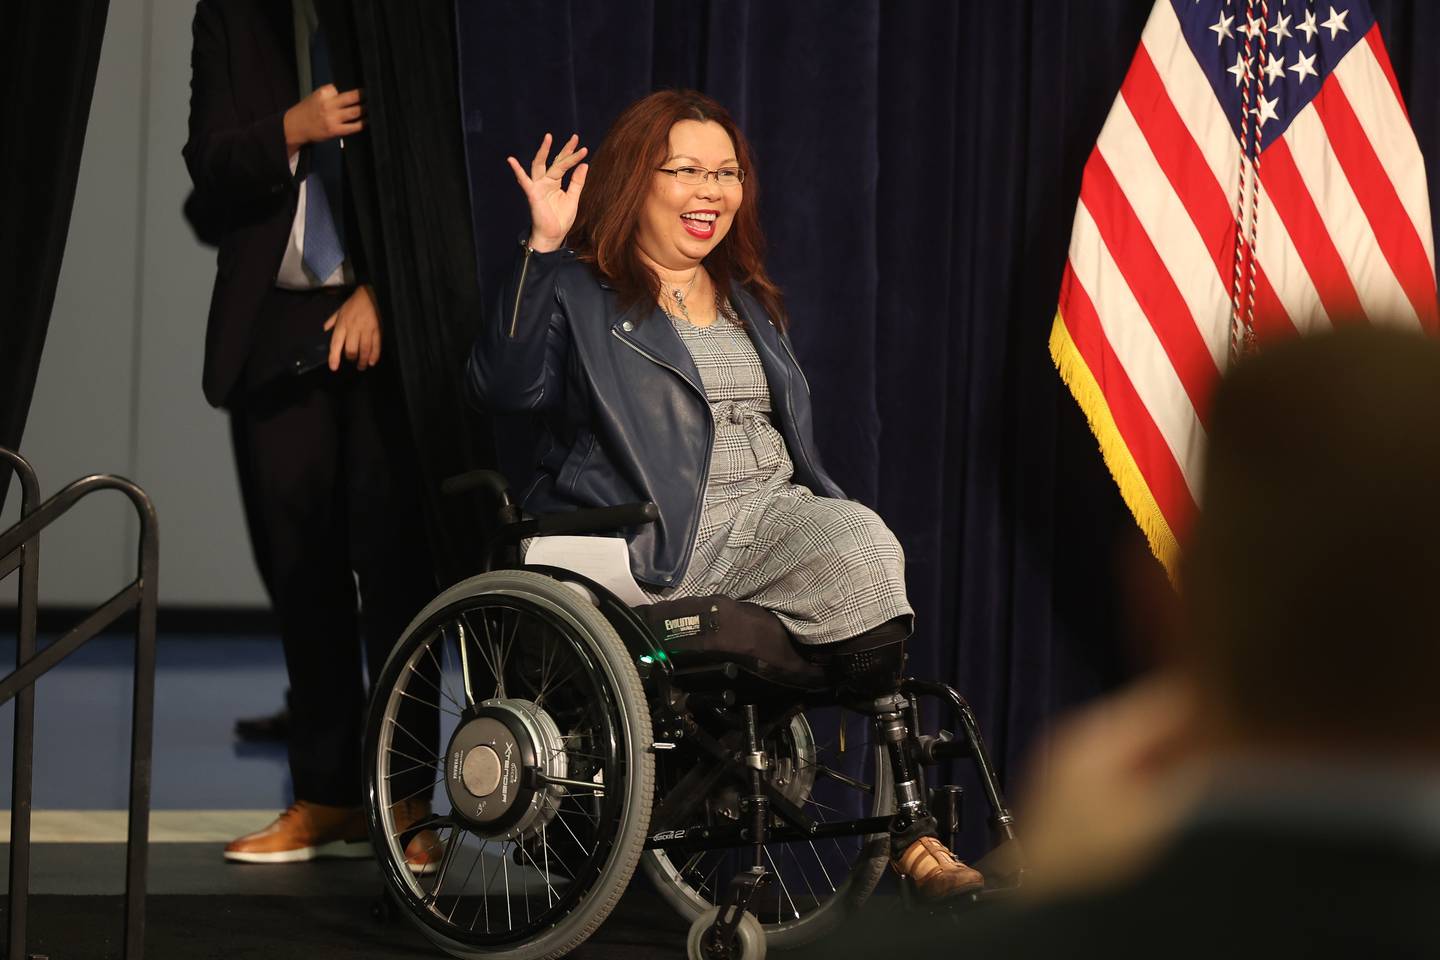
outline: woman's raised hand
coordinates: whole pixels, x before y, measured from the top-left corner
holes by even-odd
[[[578,147],[578,134],[572,135],[552,162],[548,160],[553,138],[547,133],[532,161],[528,176],[514,156],[506,159],[528,200],[532,224],[529,246],[538,252],[548,252],[560,248],[574,221],[589,166],[580,162],[587,153],[587,148]],[[563,177],[573,169],[568,188],[562,188]]]

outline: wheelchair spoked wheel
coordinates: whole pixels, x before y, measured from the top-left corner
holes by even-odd
[[[390,895],[429,939],[455,957],[476,958],[502,953],[515,960],[561,957],[584,941],[610,913],[637,867],[650,817],[654,777],[649,711],[634,663],[614,629],[591,602],[560,582],[533,572],[504,570],[473,577],[442,593],[418,615],[392,653],[374,689],[366,730],[367,817]],[[438,858],[419,870],[406,861],[405,847],[418,839],[438,842]],[[429,797],[434,813],[416,823],[418,805]]]
[[[894,813],[892,774],[883,748],[869,746],[869,719],[837,706],[805,713],[796,712],[779,723],[763,744],[772,761],[771,781],[809,816],[821,823]],[[877,885],[889,858],[889,834],[874,834],[766,844],[763,858],[772,878],[751,903],[750,910],[762,927],[770,950],[797,948],[824,935],[862,905]],[[691,922],[723,901],[732,878],[751,861],[752,847],[692,851],[656,849],[645,851],[643,869],[664,898]],[[657,797],[663,796],[687,776],[695,777],[698,758],[692,749],[676,749],[660,754]],[[711,824],[739,816],[736,787],[722,784],[706,798],[703,814]]]

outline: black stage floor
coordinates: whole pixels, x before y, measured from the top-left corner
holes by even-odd
[[[326,861],[278,866],[225,864],[217,844],[162,843],[151,845],[147,910],[146,956],[152,960],[274,960],[363,957],[377,959],[443,957],[402,917],[383,922],[373,915],[381,884],[373,861]],[[32,851],[29,952],[57,960],[108,960],[122,956],[124,845],[123,844],[35,844]],[[574,956],[579,960],[683,958],[686,926],[638,877],[608,921]]]
[[[373,860],[338,860],[276,866],[226,864],[216,843],[155,843],[150,848],[146,957],[152,960],[294,960],[444,958],[403,916],[381,921],[374,913],[381,886]],[[33,846],[28,952],[54,960],[120,960],[122,937],[124,845],[108,843],[40,843]],[[685,957],[686,925],[638,873],[614,912],[597,933],[572,955],[580,960],[672,960]],[[883,957],[894,933],[924,920],[914,910],[903,908],[888,876],[859,917],[806,948],[784,954],[787,960],[835,960],[852,957]],[[0,844],[0,857],[8,856],[8,848]]]

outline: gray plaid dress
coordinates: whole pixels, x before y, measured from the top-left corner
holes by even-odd
[[[710,469],[694,551],[682,581],[672,588],[647,592],[654,601],[717,593],[773,610],[797,640],[810,645],[846,640],[893,618],[914,613],[906,599],[903,552],[896,538],[875,513],[857,502],[815,496],[807,487],[792,483],[793,466],[782,436],[770,421],[771,402],[764,370],[749,338],[727,303],[716,321],[704,329],[672,316],[672,324],[692,355],[710,403],[715,429]]]

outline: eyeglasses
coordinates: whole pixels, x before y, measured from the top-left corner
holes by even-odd
[[[658,172],[669,174],[681,183],[693,185],[700,184],[713,177],[718,185],[722,187],[736,186],[742,184],[745,178],[744,169],[730,167],[714,170],[693,166],[684,166],[676,168],[657,168]]]

